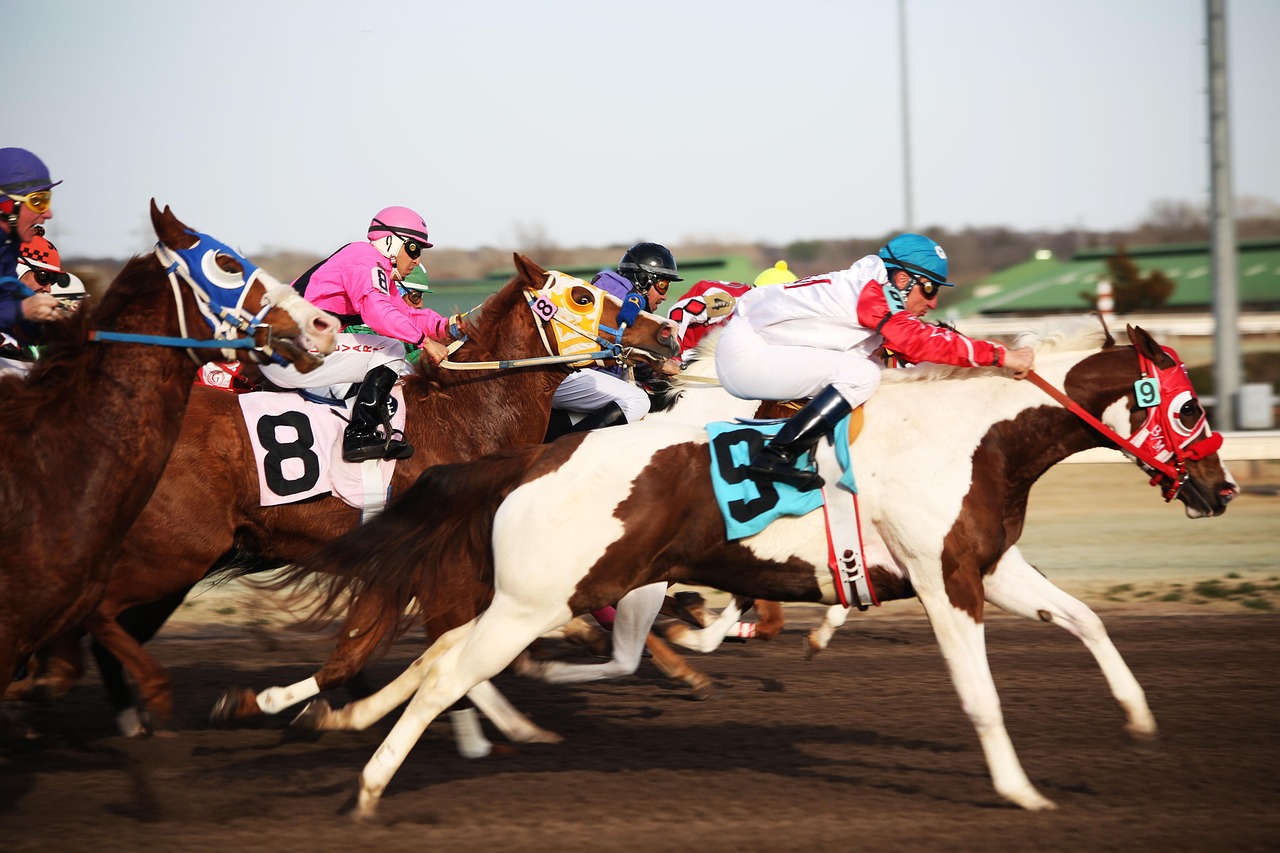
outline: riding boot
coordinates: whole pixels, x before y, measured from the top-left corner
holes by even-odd
[[[412,446],[395,437],[391,425],[391,391],[399,375],[389,367],[382,365],[369,371],[360,385],[355,400],[349,425],[343,434],[343,460],[349,462],[361,462],[373,459],[408,459],[413,453]]]
[[[567,413],[562,410],[552,409],[552,415],[544,441],[548,443],[563,435],[624,424],[628,421],[621,407],[615,402],[611,402],[589,413],[575,424],[571,422]]]
[[[843,417],[851,412],[851,407],[842,395],[832,386],[827,386],[786,423],[750,462],[746,469],[753,477],[785,483],[801,491],[806,491],[823,486],[823,480],[815,471],[796,469],[796,462],[802,454],[812,449],[821,437],[831,431]]]

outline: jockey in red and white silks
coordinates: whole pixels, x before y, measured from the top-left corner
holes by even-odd
[[[909,361],[972,367],[1009,367],[1019,379],[1033,368],[1034,354],[1028,347],[1010,350],[998,343],[971,339],[948,328],[927,324],[923,318],[936,306],[940,288],[949,285],[947,255],[935,241],[919,234],[900,234],[874,254],[860,259],[851,268],[769,288],[757,288],[742,296],[717,346],[716,365],[721,382],[731,394],[748,399],[784,400],[813,397],[752,459],[745,469],[751,477],[785,483],[803,491],[823,485],[816,471],[797,468],[796,463],[851,410],[867,401],[879,385],[881,365],[874,352],[884,344]]]
[[[929,324],[902,303],[892,305],[885,289],[892,286],[883,259],[870,254],[845,270],[802,279],[790,284],[752,290],[738,298],[735,316],[721,337],[717,349],[717,372],[725,388],[739,398],[785,400],[808,397],[833,384],[853,408],[865,402],[879,385],[881,368],[874,354],[883,344],[913,362],[927,362],[971,367],[1002,366],[1006,349],[999,343],[971,339],[950,329]]]

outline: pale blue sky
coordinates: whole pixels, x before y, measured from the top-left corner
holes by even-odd
[[[537,226],[562,247],[696,239],[767,241],[878,235],[904,225],[897,0],[743,0],[352,2],[270,0],[59,2],[2,1],[8,71],[0,99],[8,122],[2,144],[33,148],[65,182],[56,193],[51,235],[67,254],[126,256],[149,247],[146,205],[152,195],[195,226],[251,252],[286,247],[324,254],[359,236],[381,206],[404,203],[423,212],[437,247],[516,247],[519,234]],[[1205,0],[907,0],[916,226],[1122,229],[1145,218],[1154,200],[1208,201]],[[1227,0],[1235,194],[1280,201],[1280,0]]]

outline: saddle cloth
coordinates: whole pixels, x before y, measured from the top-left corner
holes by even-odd
[[[753,479],[746,471],[746,466],[767,440],[775,435],[785,421],[763,422],[719,422],[706,425],[712,454],[711,469],[712,486],[725,523],[727,538],[732,541],[757,534],[783,515],[800,516],[822,507],[827,535],[828,557],[834,596],[846,607],[854,605],[862,609],[878,602],[868,579],[862,557],[862,545],[856,486],[848,447],[862,427],[862,409],[841,420],[830,438],[823,438],[812,453],[803,454],[796,464],[803,469],[813,461],[826,484],[821,490],[800,491],[785,483]]]
[[[332,494],[352,506],[367,511],[376,511],[385,505],[396,460],[372,460],[361,464],[342,461],[341,444],[349,413],[346,408],[307,400],[296,394],[284,392],[252,392],[238,396],[255,460],[262,507],[294,503],[320,495]],[[392,421],[394,429],[403,430],[405,422],[404,402],[400,386],[391,391],[396,406]]]

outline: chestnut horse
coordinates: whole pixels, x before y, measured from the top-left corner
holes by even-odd
[[[115,618],[128,607],[169,597],[228,564],[258,570],[293,563],[330,539],[359,525],[361,512],[333,495],[281,506],[261,507],[254,458],[237,395],[197,386],[172,456],[151,500],[123,541],[105,598],[84,624],[91,634],[127,668],[137,688],[145,725],[164,726],[170,718],[173,702],[169,674]],[[449,370],[420,364],[419,373],[405,377],[406,440],[417,449],[410,459],[398,461],[391,486],[393,496],[406,489],[428,466],[473,458],[505,447],[540,442],[548,427],[551,395],[570,368],[557,360],[555,328],[580,328],[598,340],[604,329],[617,330],[621,301],[576,279],[550,274],[524,256],[515,255],[517,272],[510,282],[462,319],[467,341],[449,359],[459,365],[506,362],[528,357],[537,364],[516,369]],[[300,701],[347,680],[360,668],[374,646],[363,627],[369,613],[384,606],[371,599],[354,605],[339,635],[345,640],[340,653],[302,686],[282,691]],[[642,311],[622,333],[613,355],[658,363],[677,352],[673,323]],[[573,310],[563,309],[552,319],[536,315],[531,301],[544,286],[547,294],[563,289]],[[63,692],[79,672],[65,665],[52,667],[42,690]],[[262,709],[250,693],[238,712],[251,715]],[[135,733],[137,722],[127,710],[119,722],[126,733]],[[598,311],[597,329],[583,321]],[[75,656],[78,632],[64,658]]]
[[[0,379],[0,470],[0,496],[7,508],[0,526],[6,544],[0,557],[0,688],[6,688],[24,659],[54,636],[85,618],[101,600],[127,531],[149,499],[174,445],[198,368],[204,361],[231,359],[230,347],[245,361],[271,353],[306,370],[320,362],[307,350],[332,351],[338,320],[316,308],[218,242],[183,225],[166,207],[162,213],[152,200],[151,217],[159,242],[153,253],[130,259],[96,306],[50,327],[51,347],[26,376]],[[207,325],[213,333],[197,340],[188,334]]]
[[[535,638],[577,615],[616,600],[629,590],[660,581],[697,583],[743,595],[783,601],[835,602],[821,514],[782,518],[752,537],[730,542],[709,483],[710,453],[705,430],[643,422],[429,471],[389,509],[359,532],[336,540],[291,573],[324,584],[327,606],[376,590],[389,604],[384,617],[394,622],[416,596],[418,611],[432,606],[439,566],[469,565],[478,579],[492,574],[494,597],[486,612],[440,637],[406,672],[381,691],[335,712],[315,701],[299,720],[317,729],[360,728],[413,698],[361,775],[356,818],[371,817],[386,786],[428,723],[469,689],[501,671]],[[890,372],[865,409],[865,425],[850,453],[860,491],[868,570],[882,601],[918,596],[927,613],[964,708],[975,725],[997,794],[1028,810],[1054,807],[1028,780],[1012,748],[986,658],[983,626],[984,576],[1000,572],[999,560],[1020,537],[1029,489],[1049,467],[1084,448],[1123,444],[1192,518],[1221,515],[1238,492],[1216,453],[1222,439],[1210,429],[1180,362],[1142,330],[1129,327],[1130,346],[1120,346],[1096,326],[1089,334],[1063,332],[1035,343],[1039,390],[1032,382],[1012,382],[1001,369],[924,368]],[[573,535],[545,522],[548,508],[575,520]]]

